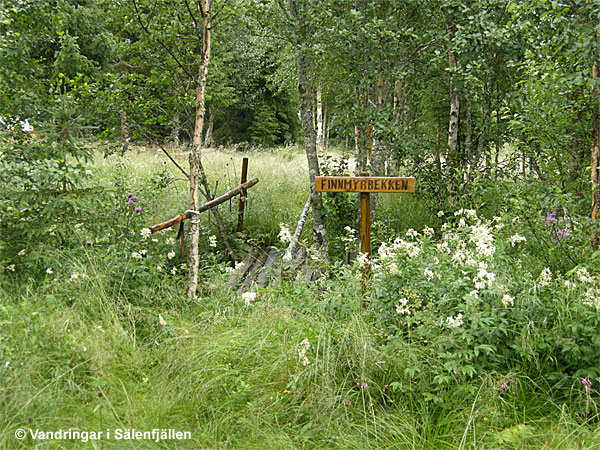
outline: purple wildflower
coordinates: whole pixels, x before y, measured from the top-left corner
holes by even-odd
[[[131,193],[129,193],[127,194],[129,198],[130,198],[134,195]]]
[[[506,390],[508,387],[508,382],[506,381],[504,381],[501,386],[502,391],[503,390]]]
[[[138,201],[138,197],[136,196],[134,196],[130,199],[134,202]]]
[[[129,200],[128,203],[129,205],[133,205],[134,201],[133,203],[133,200]]]
[[[85,244],[89,246],[90,245],[92,245],[92,241],[88,239],[89,240],[86,240]]]
[[[97,397],[102,397],[103,395],[102,391],[99,390],[97,394],[99,396]]]
[[[135,209],[136,212],[140,212],[141,211],[141,207],[140,206],[136,206]]]

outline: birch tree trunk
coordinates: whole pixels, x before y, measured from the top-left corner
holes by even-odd
[[[451,75],[450,80],[450,111],[448,133],[449,162],[455,158],[458,145],[458,135],[459,123],[460,105],[457,88],[456,90],[454,75]],[[448,60],[451,71],[457,67],[457,61],[453,46],[454,32],[453,25],[446,14],[447,28],[447,33],[449,41],[448,54]]]
[[[316,89],[316,148],[317,154],[322,154],[323,150],[323,137],[324,133],[323,120],[323,115],[322,92],[322,86],[319,82]]]
[[[592,199],[591,219],[595,221],[597,219],[600,197],[600,188],[599,184],[600,178],[599,170],[600,148],[600,115],[598,103],[599,89],[594,89],[594,103],[592,117],[592,144],[591,167]],[[594,224],[592,232],[592,247],[597,250],[598,247],[598,235],[597,226]],[[596,62],[592,68],[592,78],[597,79],[598,77],[598,68]]]
[[[199,183],[205,182],[205,175],[203,170],[200,174],[201,162],[202,135],[205,113],[205,94],[208,71],[208,66],[210,61],[211,39],[210,8],[209,0],[202,0],[201,9],[203,21],[202,35],[203,39],[203,46],[196,88],[196,101],[195,120],[192,150],[190,156],[190,210],[197,211],[200,205],[199,200]],[[188,297],[195,297],[197,290],[199,259],[198,249],[199,245],[199,215],[193,215],[190,221],[189,235],[190,239],[189,262]],[[204,180],[199,180],[199,176],[203,176]]]
[[[306,70],[306,56],[303,49],[297,47],[296,52],[296,60],[298,76],[298,87],[300,115],[305,144],[305,150],[307,157],[311,190],[314,227],[314,241],[316,248],[320,250],[323,258],[327,259],[328,251],[327,233],[323,222],[322,213],[322,202],[321,193],[315,192],[315,177],[320,175],[319,165],[316,144],[316,135],[312,125],[310,102],[309,85]],[[290,0],[290,3],[295,3],[294,0]]]

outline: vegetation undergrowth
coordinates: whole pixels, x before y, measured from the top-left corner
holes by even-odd
[[[532,448],[600,448],[598,397],[598,279],[593,267],[580,264],[567,271],[533,257],[535,241],[522,223],[508,215],[485,219],[472,210],[423,214],[417,197],[381,201],[374,230],[379,249],[370,292],[361,294],[361,257],[349,264],[336,257],[315,282],[306,282],[291,273],[278,285],[258,290],[255,300],[245,302],[239,293],[224,287],[232,265],[227,263],[213,223],[204,215],[200,293],[193,302],[185,298],[186,271],[175,229],[151,235],[144,228],[186,209],[180,176],[158,153],[155,159],[148,152],[98,161],[89,168],[100,183],[112,189],[112,197],[97,205],[94,228],[77,221],[61,250],[48,241],[14,240],[3,261],[0,300],[1,448],[374,448]],[[305,200],[304,184],[287,167],[304,165],[299,154],[284,162],[274,153],[251,153],[250,174],[262,180],[250,191],[245,232],[257,244],[283,246],[278,240],[280,225],[292,227]],[[17,428],[98,430],[171,428],[191,432],[191,440],[157,442],[106,440],[18,441],[13,437]],[[209,173],[232,172],[230,184],[216,186],[219,193],[235,185],[241,155],[225,151],[206,154]],[[340,252],[357,253],[351,229],[338,234]],[[229,230],[236,226],[237,208],[221,207]],[[249,242],[235,246],[241,254]]]

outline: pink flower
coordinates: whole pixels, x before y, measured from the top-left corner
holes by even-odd
[[[352,405],[352,402],[349,400],[348,399],[345,403],[348,407]]]
[[[131,193],[126,194],[129,196],[127,197],[131,197],[130,198],[134,195]]]
[[[141,207],[137,206],[136,205],[135,210],[136,212],[140,212],[141,211]]]
[[[134,196],[130,199],[134,202],[138,201],[138,197],[136,196]]]
[[[133,203],[133,200],[129,200],[128,203],[129,205],[133,205],[134,201]]]

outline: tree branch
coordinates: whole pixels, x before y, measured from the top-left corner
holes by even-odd
[[[138,8],[136,0],[132,0],[134,6],[136,18],[137,18],[139,23],[142,28],[147,34],[155,39],[157,43],[161,45],[165,51],[167,51],[187,76],[191,78],[191,80],[195,80],[195,78],[179,60],[171,50],[165,45],[161,39],[151,33],[150,31],[143,22],[141,18],[141,15]]]

